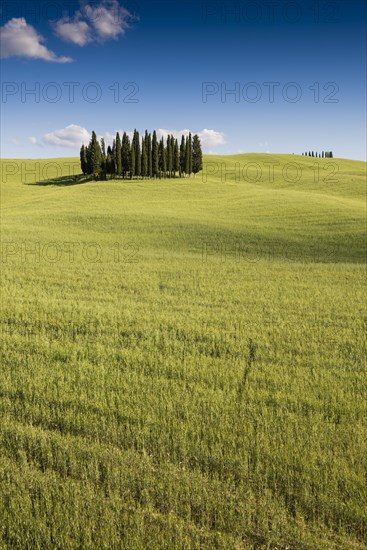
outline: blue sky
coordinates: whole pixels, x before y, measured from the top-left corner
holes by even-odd
[[[117,130],[160,130],[180,133],[185,129],[200,134],[206,152],[222,154],[246,152],[299,153],[310,150],[332,150],[337,157],[366,160],[366,9],[363,0],[274,1],[272,12],[268,0],[240,1],[147,1],[87,0],[81,3],[73,0],[29,1],[4,0],[1,16],[2,93],[1,102],[1,157],[37,158],[77,155],[82,141],[86,142],[92,129],[109,141]]]

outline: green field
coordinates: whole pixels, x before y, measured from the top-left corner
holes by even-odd
[[[39,549],[288,549],[367,549],[367,502],[366,249],[366,163],[333,158],[334,167],[325,159],[280,155],[243,155],[229,157],[204,157],[204,173],[190,179],[74,182],[65,159],[39,161],[34,176],[35,161],[2,161],[1,193],[1,313],[0,548]],[[275,162],[274,178],[266,163]],[[298,162],[300,177],[290,165]]]

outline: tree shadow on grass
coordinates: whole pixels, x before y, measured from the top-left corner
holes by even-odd
[[[47,186],[53,186],[62,187],[85,184],[92,181],[96,181],[96,179],[88,176],[80,175],[67,175],[69,176],[64,176],[56,178],[39,181],[31,183],[27,183],[26,185]]]

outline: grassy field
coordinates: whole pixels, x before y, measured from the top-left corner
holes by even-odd
[[[45,161],[2,161],[1,265],[0,486],[0,548],[115,549],[367,549],[367,471],[366,280],[366,163],[354,161],[317,159],[280,155],[242,155],[230,157],[206,157],[204,172],[191,179],[74,183],[67,158]]]

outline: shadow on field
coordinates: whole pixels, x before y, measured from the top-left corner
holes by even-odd
[[[68,175],[69,176],[64,176],[56,178],[39,181],[32,183],[28,183],[25,185],[48,186],[57,186],[61,187],[66,186],[81,185],[95,180],[94,178],[88,177],[82,175],[78,175],[74,176]]]

